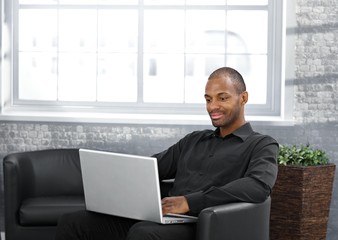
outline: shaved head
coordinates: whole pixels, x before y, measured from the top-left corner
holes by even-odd
[[[231,80],[235,87],[238,94],[242,93],[242,92],[246,91],[246,86],[244,80],[242,76],[239,72],[232,68],[228,67],[223,67],[216,70],[209,76],[208,80],[211,80],[217,78],[223,78],[227,77]]]

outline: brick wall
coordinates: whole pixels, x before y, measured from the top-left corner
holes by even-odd
[[[338,38],[338,0],[296,0],[296,18],[297,26],[294,30],[295,34],[295,61],[294,98],[294,106],[285,107],[293,107],[295,126],[255,126],[256,130],[273,136],[281,143],[295,144],[300,143],[310,143],[327,151],[333,163],[338,163],[338,50],[337,46]],[[208,126],[158,126],[110,124],[57,123],[40,122],[0,122],[0,158],[12,152],[51,148],[72,147],[83,147],[149,155],[164,149],[192,130],[205,128]],[[331,207],[327,240],[338,240],[338,184],[335,183]]]
[[[303,122],[307,123],[314,122],[335,122],[338,118],[338,107],[337,103],[338,95],[338,88],[337,84],[338,72],[338,49],[337,45],[338,35],[338,28],[337,13],[338,15],[337,1],[315,0],[299,0],[296,9],[296,16],[298,28],[296,30],[297,35],[296,42],[295,71],[296,75],[295,86],[295,111],[296,109],[295,118],[298,122]]]
[[[147,155],[165,148],[174,142],[182,136],[195,129],[196,126],[160,126],[132,125],[99,124],[67,123],[30,122],[0,122],[0,156],[2,157],[9,153],[23,151],[29,151],[41,149],[56,148],[93,148],[103,150],[113,150],[123,152],[142,154]]]

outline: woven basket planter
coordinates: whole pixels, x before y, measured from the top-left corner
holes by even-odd
[[[272,197],[270,221],[270,240],[326,240],[327,227],[335,170],[335,164],[326,165],[304,167],[284,166],[280,165],[277,180],[272,192],[271,199]]]

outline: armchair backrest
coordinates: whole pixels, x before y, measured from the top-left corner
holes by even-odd
[[[11,177],[15,176],[15,179],[11,179],[7,184],[13,184],[20,189],[19,191],[22,199],[32,197],[46,196],[65,195],[83,195],[83,189],[80,164],[78,149],[50,149],[46,150],[35,151],[10,154],[4,158],[4,174],[11,172]]]

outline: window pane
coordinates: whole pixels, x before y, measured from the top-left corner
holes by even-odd
[[[252,64],[251,59],[249,54],[240,54],[242,55],[236,54],[228,54],[226,57],[226,66],[231,67],[236,69],[243,74],[247,73],[247,72],[251,71],[252,67]]]
[[[76,9],[63,9],[59,11],[59,47],[60,51],[92,51],[96,52],[97,42],[97,10],[84,9],[80,10]]]
[[[228,62],[227,65],[236,69],[241,73],[246,83],[249,94],[249,104],[266,104],[267,98],[266,99],[267,93],[267,56],[255,55],[251,56],[247,55],[231,55],[227,57]]]
[[[98,4],[102,4],[103,5],[107,4],[108,6],[108,4],[117,5],[124,5],[137,4],[138,2],[138,0],[98,0]]]
[[[25,9],[20,11],[19,20],[19,51],[56,51],[57,43],[57,11],[49,9],[47,10],[37,10]]]
[[[267,56],[254,55],[250,57],[250,61],[252,65],[252,68],[246,73],[245,78],[247,79],[246,82],[247,87],[250,94],[249,100],[249,104],[266,104],[267,102]]]
[[[144,102],[173,103],[183,103],[184,99],[184,55],[180,54],[157,54],[151,55],[145,54],[144,59],[144,81],[143,85],[144,93]]]
[[[57,100],[57,86],[56,63],[56,54],[40,53],[19,53],[19,91],[18,96],[20,100]]]
[[[144,22],[144,52],[152,52],[181,53],[184,51],[184,23],[184,10],[146,10],[144,14],[145,15]]]
[[[138,31],[138,16],[136,10],[100,10],[99,13],[98,36],[99,42],[98,46],[100,51],[109,52],[136,52],[138,45],[137,41]],[[123,22],[123,24],[120,23]]]
[[[99,54],[98,71],[98,101],[130,102],[137,102],[137,54]]]
[[[84,5],[97,4],[97,0],[59,0],[59,3],[62,4],[71,4]]]
[[[187,41],[186,45],[187,49],[187,52],[204,53],[225,53],[225,36],[224,29],[226,28],[225,23],[225,11],[215,10],[191,10],[187,12],[187,18],[186,37]]]
[[[187,0],[187,5],[225,5],[227,0]]]
[[[185,0],[144,0],[144,4],[147,5],[183,5],[185,4]]]
[[[207,79],[214,70],[224,66],[225,59],[224,55],[216,55],[196,54],[186,55],[186,65],[185,88],[185,103],[205,103],[204,94],[204,90]]]
[[[268,5],[268,0],[227,0],[227,4],[230,5]]]
[[[57,4],[58,0],[19,0],[19,4],[44,4],[46,5],[51,4]]]
[[[59,62],[59,91],[58,96],[60,101],[96,101],[96,54],[88,54],[90,53],[80,54],[60,53]]]
[[[228,11],[228,24],[227,22],[228,31],[232,33],[229,37],[229,42],[227,50],[228,53],[267,53],[267,11]],[[248,21],[243,21],[244,18]]]

